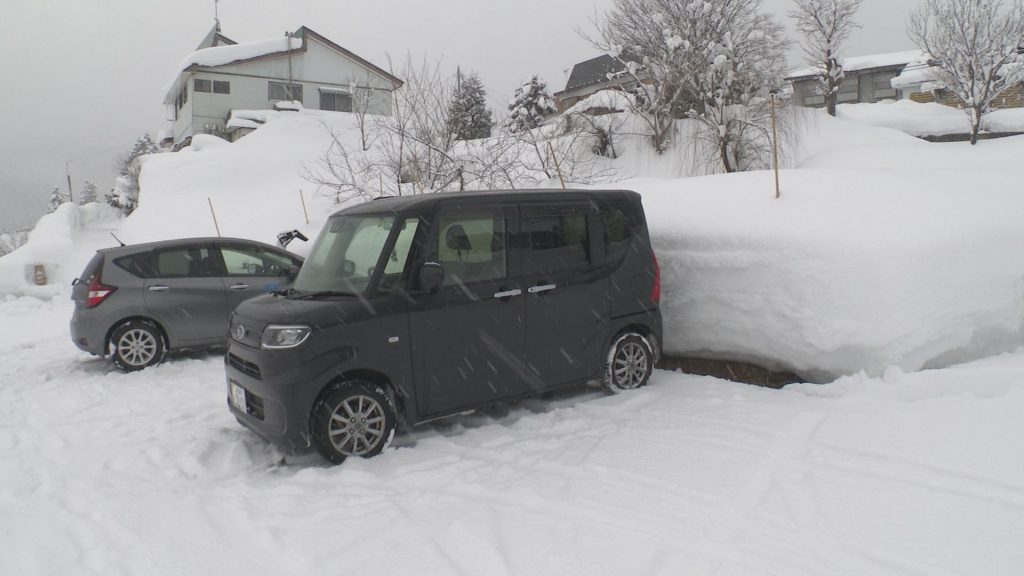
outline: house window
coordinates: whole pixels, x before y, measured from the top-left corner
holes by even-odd
[[[286,100],[290,101],[295,100],[302,101],[302,86],[297,84],[290,84],[275,82],[269,82],[269,99],[273,101],[276,100]]]
[[[352,112],[353,108],[353,103],[352,96],[347,93],[329,91],[320,91],[320,109],[325,110],[343,112]]]
[[[230,82],[226,81],[219,81],[215,80],[213,83],[213,93],[220,94],[230,94]]]
[[[194,92],[203,92],[208,93],[212,92],[212,84],[210,80],[206,79],[202,79],[196,78],[194,81]]]

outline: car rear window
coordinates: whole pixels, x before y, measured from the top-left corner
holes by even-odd
[[[92,281],[93,277],[100,271],[104,256],[100,253],[96,253],[86,266],[78,280],[83,283],[87,284]]]
[[[145,252],[121,257],[113,260],[114,264],[120,268],[137,277],[142,279],[154,278],[157,276],[155,268],[153,264],[153,254],[150,252]]]

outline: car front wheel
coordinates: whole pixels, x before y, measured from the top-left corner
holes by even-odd
[[[113,333],[110,343],[110,352],[111,358],[116,367],[125,372],[137,371],[162,362],[167,352],[166,344],[162,334],[156,326],[148,322],[139,320],[133,320],[118,327]]]
[[[626,333],[618,337],[613,343],[608,352],[603,386],[612,393],[639,388],[646,385],[653,369],[654,359],[653,351],[647,339],[636,333]]]
[[[339,464],[349,457],[372,457],[380,453],[390,444],[396,428],[396,417],[391,400],[381,387],[367,382],[357,381],[346,383],[330,392],[317,402],[313,410],[311,432],[314,449],[333,464]]]

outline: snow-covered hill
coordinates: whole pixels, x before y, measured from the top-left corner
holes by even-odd
[[[766,172],[682,178],[694,171],[693,148],[682,141],[662,157],[652,153],[635,120],[624,116],[616,143],[617,160],[595,159],[611,181],[601,185],[631,188],[643,193],[653,236],[665,275],[666,348],[670,353],[747,359],[793,370],[818,381],[861,371],[878,376],[892,365],[908,372],[1006,351],[1024,345],[1024,262],[1012,247],[1024,245],[1024,195],[1019,192],[1024,176],[1022,137],[968,144],[931,144],[894,130],[806,113],[798,115],[787,169],[782,172],[782,199],[774,200],[772,175]],[[277,232],[298,227],[313,236],[327,215],[339,207],[304,178],[332,143],[332,131],[354,147],[358,139],[353,115],[314,111],[266,113],[267,123],[235,144],[204,136],[180,153],[152,156],[144,163],[140,209],[122,222],[105,217],[98,208],[83,210],[68,206],[42,220],[27,246],[0,260],[0,293],[62,295],[95,248],[112,245],[111,230],[127,242],[216,234],[213,211],[222,234],[272,242]],[[29,272],[36,263],[44,263],[56,287],[33,288]]]

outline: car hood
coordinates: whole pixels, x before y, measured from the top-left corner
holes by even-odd
[[[372,307],[365,299],[358,297],[335,297],[328,299],[308,300],[289,298],[281,296],[263,295],[245,301],[239,305],[235,312],[235,318],[253,324],[252,328],[262,328],[269,324],[296,325],[306,325],[318,329],[325,329],[335,325],[359,321],[375,315]]]

